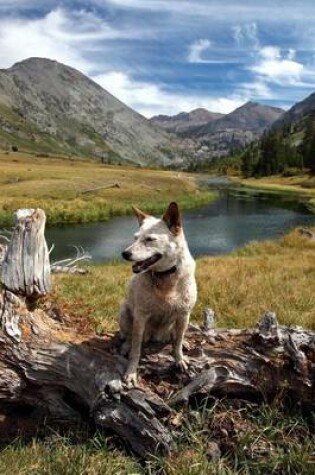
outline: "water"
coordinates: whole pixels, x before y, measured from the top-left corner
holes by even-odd
[[[272,196],[257,192],[245,193],[240,189],[225,187],[226,181],[210,180],[208,185],[219,190],[219,197],[216,201],[193,210],[185,211],[183,215],[185,233],[191,252],[195,256],[223,254],[241,247],[250,241],[274,238],[286,233],[294,227],[315,225],[315,216],[307,212],[303,205],[296,202],[297,197],[292,197],[276,195]],[[137,219],[132,216],[114,218],[107,222],[75,225],[47,228],[46,235],[48,245],[55,244],[55,248],[51,256],[53,261],[76,254],[72,246],[81,246],[90,253],[94,262],[98,262],[121,259],[121,251],[133,241],[133,235],[137,228]]]

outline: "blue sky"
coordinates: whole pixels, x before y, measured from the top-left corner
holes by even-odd
[[[78,69],[92,78],[115,96],[147,117],[157,114],[173,114],[203,106],[211,111],[227,113],[249,100],[287,108],[315,91],[315,0],[286,1],[220,0],[74,0],[67,1],[47,0],[0,0],[0,68],[7,68],[16,62],[31,56],[45,57],[57,60]]]

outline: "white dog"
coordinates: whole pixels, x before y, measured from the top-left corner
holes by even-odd
[[[121,309],[120,316],[120,333],[125,340],[124,349],[129,352],[129,362],[125,376],[127,384],[137,384],[137,372],[141,351],[142,342],[146,342],[150,340],[161,341],[173,341],[175,362],[183,370],[188,368],[182,352],[183,339],[189,320],[189,315],[196,301],[197,295],[195,276],[195,262],[190,253],[184,235],[180,216],[177,204],[173,202],[169,206],[162,219],[158,219],[134,208],[140,226],[139,230],[135,235],[135,242],[121,254],[127,260],[133,262],[132,268],[135,275],[131,279],[128,295]]]

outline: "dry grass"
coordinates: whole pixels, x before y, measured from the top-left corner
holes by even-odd
[[[67,160],[59,158],[41,158],[23,153],[16,153],[8,155],[0,152],[0,223],[10,223],[12,210],[22,207],[40,207],[45,209],[48,219],[48,223],[83,222],[105,220],[114,215],[122,215],[131,212],[131,204],[143,206],[149,211],[161,211],[169,200],[177,200],[182,206],[187,208],[206,203],[214,198],[214,193],[199,189],[196,175],[169,171],[151,170],[129,167],[103,165],[92,161],[74,160]]]
[[[198,317],[204,304],[214,308],[218,318],[218,325],[243,327],[255,325],[259,317],[267,310],[275,311],[281,323],[300,325],[315,329],[315,242],[303,237],[296,231],[275,241],[268,241],[261,243],[252,243],[234,254],[225,257],[205,258],[198,260],[199,301],[197,308]]]
[[[260,178],[250,178],[244,179],[234,178],[234,181],[241,184],[246,187],[253,188],[260,190],[268,191],[272,192],[289,193],[301,194],[310,197],[315,197],[315,181],[314,177],[306,174],[302,174],[298,176],[286,177],[279,175]]]

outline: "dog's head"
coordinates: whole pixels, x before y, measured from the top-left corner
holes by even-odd
[[[132,267],[134,273],[145,272],[149,270],[160,272],[167,270],[176,265],[177,262],[180,239],[182,235],[182,228],[181,219],[177,203],[171,202],[162,218],[159,219],[145,213],[137,208],[133,208],[139,223],[139,229],[135,236],[135,242],[121,253],[123,258],[134,263]]]

